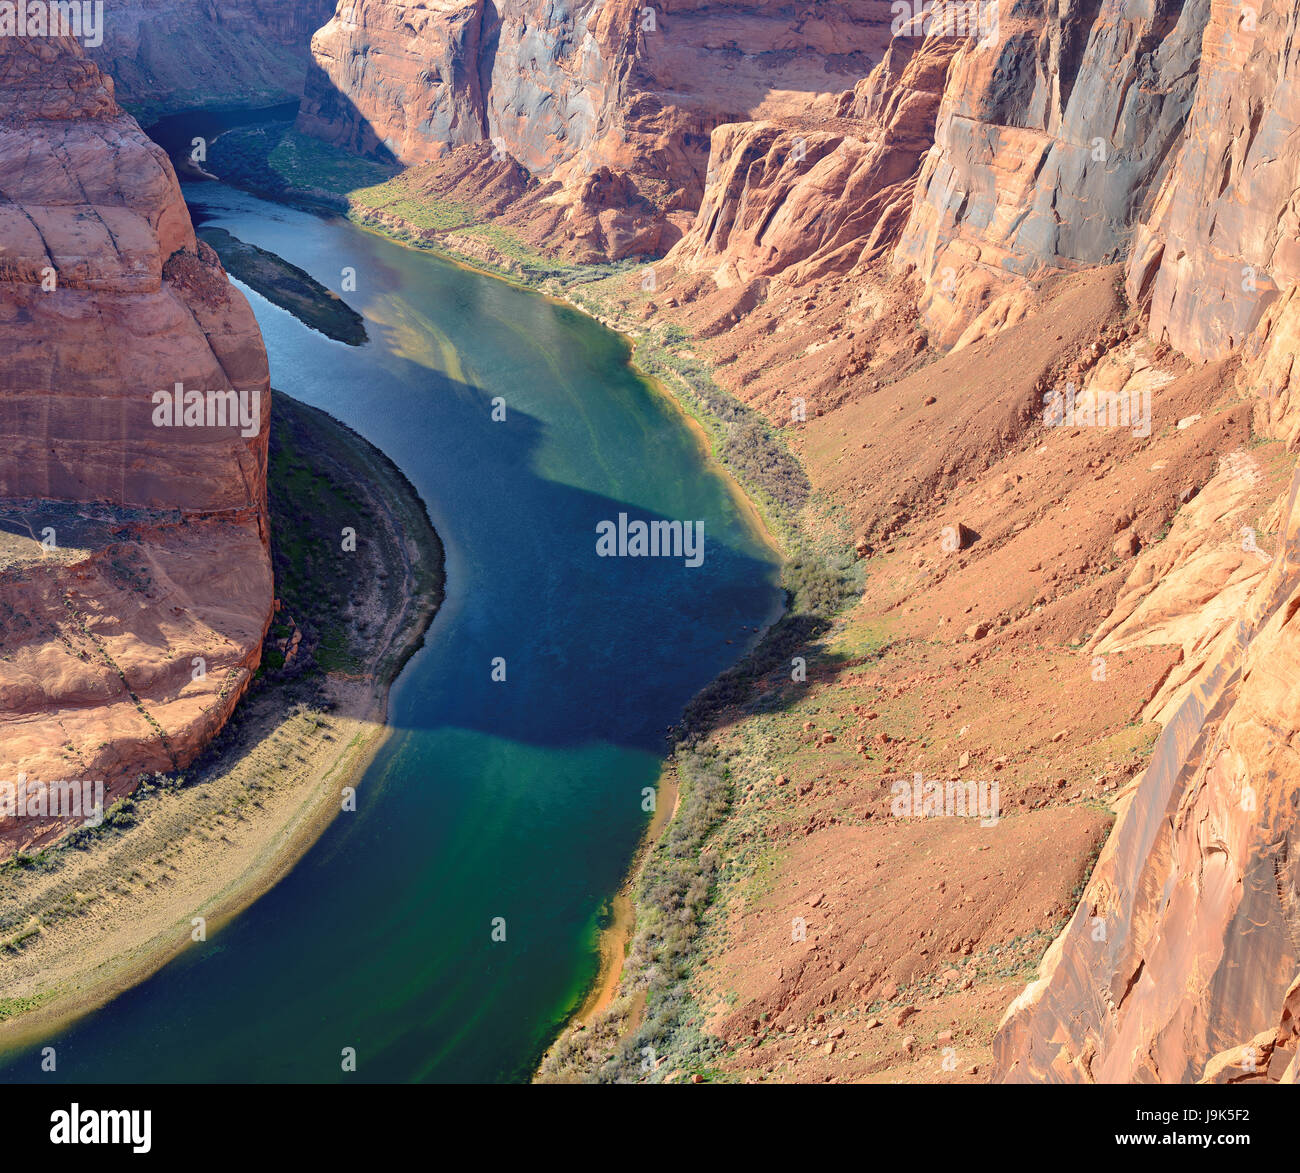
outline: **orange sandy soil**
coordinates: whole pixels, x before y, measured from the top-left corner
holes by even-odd
[[[1233,391],[1230,365],[1195,367],[1145,340],[1110,268],[1048,279],[1021,324],[940,358],[924,346],[909,279],[857,273],[805,290],[768,289],[765,301],[696,277],[671,278],[649,297],[627,276],[603,283],[599,298],[642,331],[671,321],[692,333],[720,383],[778,424],[827,504],[852,530],[867,572],[864,597],[810,656],[807,683],[769,677],[766,695],[714,732],[739,780],[732,813],[710,844],[727,864],[700,941],[693,983],[706,1028],[730,1046],[710,1078],[795,1081],[978,1081],[988,1078],[994,1030],[1073,907],[1123,791],[1143,768],[1159,729],[1141,711],[1182,656],[1179,646],[1149,646],[1106,657],[1102,671],[1084,645],[1111,611],[1138,549],[1162,540],[1177,509],[1213,476],[1223,456],[1246,449],[1262,474],[1249,507],[1273,501],[1285,476],[1285,462],[1251,437],[1249,404]],[[1040,419],[1044,393],[1122,356],[1154,386],[1150,437],[1117,427],[1045,428]],[[916,771],[928,779],[998,780],[1002,821],[989,829],[968,818],[893,818],[890,783]],[[965,549],[946,551],[943,528],[963,525],[977,536]],[[807,423],[789,421],[792,395],[807,398]],[[806,941],[794,940],[793,918],[806,920]]]

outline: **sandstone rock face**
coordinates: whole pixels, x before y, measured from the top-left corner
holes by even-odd
[[[130,789],[140,771],[186,765],[225,721],[257,666],[273,600],[266,525],[266,478],[270,399],[266,356],[252,312],[208,248],[198,246],[169,161],[119,108],[99,71],[72,41],[9,38],[0,44],[0,99],[7,113],[0,139],[0,499],[0,781],[104,780],[114,797]],[[247,407],[246,427],[203,418],[197,426],[157,427],[154,395],[180,384],[191,393],[218,393]],[[66,824],[57,820],[0,820],[0,848],[43,841]]]
[[[558,182],[566,202],[593,204],[587,188],[593,178],[617,192],[630,177],[625,197],[651,200],[659,223],[641,242],[646,248],[667,247],[690,220],[702,197],[711,131],[720,123],[788,115],[810,120],[833,114],[843,92],[851,89],[883,54],[888,41],[889,5],[876,1],[825,4],[802,17],[775,3],[704,3],[699,0],[665,0],[651,11],[633,0],[568,0],[560,4],[517,0],[406,4],[388,0],[361,0],[345,6],[311,42],[315,61],[300,118],[300,129],[331,141],[414,164],[436,161],[457,147],[488,141],[542,179]]]
[[[334,12],[335,0],[129,0],[118,0],[106,7],[102,45],[88,49],[91,57],[117,84],[117,97],[144,120],[163,114],[206,105],[260,106],[300,96],[309,60],[309,38]]]
[[[1144,550],[1115,603],[1115,607],[1088,645],[1092,654],[1104,657],[1142,646],[1177,645],[1183,657],[1143,712],[1145,717],[1167,725],[1206,666],[1218,660],[1240,614],[1266,574],[1270,559],[1266,537],[1246,524],[1256,516],[1248,507],[1255,503],[1258,475],[1248,454],[1239,451],[1223,461],[1219,472],[1178,515],[1167,538]]]
[[[921,158],[932,143],[935,120],[949,65],[959,43],[953,39],[902,38],[892,41],[885,58],[855,90],[842,96],[834,130],[791,129],[771,122],[726,123],[713,132],[704,200],[691,228],[668,259],[687,271],[710,271],[719,286],[743,284],[756,278],[777,276],[794,285],[845,272],[879,257],[896,241],[909,213]]]
[[[1165,727],[1151,763],[1125,804],[1073,920],[1045,957],[1039,976],[1011,1007],[997,1041],[998,1075],[1013,1080],[1293,1082],[1297,1075],[1296,995],[1300,957],[1300,878],[1295,860],[1300,832],[1300,767],[1292,745],[1300,651],[1293,618],[1300,607],[1300,516],[1296,486],[1272,507],[1250,501],[1253,468],[1250,454],[1231,453],[1213,480],[1185,507],[1165,543],[1144,552],[1089,650],[1103,654],[1148,643],[1178,643],[1184,656],[1147,708]],[[1293,131],[1294,5],[1265,5],[1246,18],[1241,10],[1215,1],[1210,7],[1188,121],[1129,246],[1128,296],[1150,308],[1149,334],[1200,360],[1242,355],[1237,387],[1255,402],[1256,429],[1293,447],[1300,433],[1292,376],[1297,329]],[[1262,515],[1269,538],[1253,528]]]
[[[481,141],[485,135],[480,67],[485,4],[480,0],[463,3],[400,4],[343,4],[340,11],[311,38],[312,61],[299,128],[363,154],[384,154],[413,164],[438,158],[452,146]]]
[[[0,82],[9,116],[0,136],[0,213],[3,367],[0,371],[0,496],[101,502],[128,507],[264,510],[270,382],[260,333],[243,297],[229,285],[214,253],[199,249],[168,158],[113,101],[96,68],[82,57],[45,51],[38,42],[20,42],[0,56]],[[204,393],[233,389],[256,407],[259,429],[249,437],[232,428],[157,428],[153,395],[176,386]]]
[[[1203,1078],[1263,1081],[1295,1078],[1294,986],[1300,966],[1300,819],[1297,815],[1300,764],[1290,738],[1300,712],[1294,681],[1300,669],[1300,631],[1293,620],[1300,609],[1300,516],[1292,483],[1283,543],[1262,581],[1169,721],[1148,767],[1108,841],[1073,919],[1048,952],[1038,977],[1010,1008],[996,1046],[1001,1076],[1010,1080],[1189,1081]]]
[[[996,40],[984,43],[968,40],[953,63],[932,147],[924,165],[912,214],[896,256],[916,266],[928,289],[923,308],[939,343],[950,346],[989,304],[1044,268],[1108,263],[1125,258],[1130,237],[1177,146],[1195,92],[1197,58],[1210,0],[1154,0],[1146,5],[1116,0],[1030,11],[1001,0]]]
[[[1296,5],[1269,0],[1244,14],[1240,6],[1214,0],[1204,35],[1195,103],[1175,161],[1159,192],[1152,217],[1139,236],[1129,267],[1129,295],[1150,300],[1152,331],[1190,355],[1212,359],[1239,348],[1267,313],[1289,317],[1295,310],[1272,303],[1300,279],[1300,260],[1296,132],[1300,109],[1293,93],[1300,68],[1300,50],[1295,43]],[[1271,321],[1259,338],[1269,337],[1275,348],[1281,340]],[[1290,373],[1274,366],[1270,374],[1285,386]]]

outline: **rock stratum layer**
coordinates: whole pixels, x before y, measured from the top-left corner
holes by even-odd
[[[650,9],[633,0],[569,0],[558,4],[511,0],[495,5],[476,0],[461,4],[361,0],[345,6],[311,41],[315,67],[310,74],[298,127],[323,139],[414,165],[456,156],[469,171],[480,157],[462,149],[487,142],[546,183],[546,197],[571,208],[579,224],[613,202],[636,210],[637,224],[604,255],[661,254],[689,224],[704,192],[711,131],[726,121],[786,116],[809,122],[833,115],[840,97],[880,59],[888,43],[889,5],[881,0],[821,4],[798,16],[778,3],[705,3],[700,0],[666,0]],[[568,223],[559,224],[552,240],[564,247]]]
[[[1300,1005],[1300,765],[1294,750],[1300,645],[1294,618],[1300,607],[1300,509],[1294,484],[1273,509],[1276,548],[1257,550],[1255,529],[1243,530],[1238,558],[1251,565],[1250,582],[1225,566],[1200,589],[1184,597],[1182,611],[1223,611],[1185,652],[1186,687],[1167,704],[1153,761],[1126,804],[1071,923],[1049,952],[1038,978],[1011,1007],[997,1048],[1002,1075],[1017,1080],[1296,1082],[1300,1072],[1296,1015]],[[1244,400],[1255,403],[1256,429],[1294,448],[1298,425],[1291,386],[1295,331],[1295,104],[1290,82],[1295,70],[1295,4],[1265,4],[1246,21],[1237,7],[1215,1],[1205,23],[1193,104],[1165,177],[1147,193],[1150,215],[1136,228],[1128,258],[1129,295],[1150,307],[1150,333],[1198,359],[1243,356],[1236,383]],[[1132,584],[1160,605],[1155,566],[1137,569]],[[1215,492],[1244,478],[1239,464],[1216,477]]]
[[[543,235],[555,250],[583,259],[667,253],[643,317],[679,321],[716,345],[729,387],[787,425],[790,387],[798,387],[811,415],[838,421],[883,388],[901,396],[928,359],[904,338],[910,295],[932,347],[954,353],[1045,327],[1045,281],[1108,265],[1122,272],[1135,332],[1096,328],[1071,366],[1045,367],[981,444],[963,450],[951,436],[925,461],[890,448],[899,476],[879,491],[842,449],[829,480],[864,529],[858,553],[894,540],[929,496],[951,493],[1009,462],[1058,378],[1075,378],[1086,396],[1151,394],[1157,415],[1201,400],[1238,422],[1212,439],[1198,409],[1169,423],[1178,453],[1195,440],[1195,482],[1150,491],[1095,542],[1133,564],[1112,594],[1096,594],[1085,639],[1103,657],[1172,646],[1178,654],[1141,711],[1164,727],[1149,767],[1118,803],[1119,818],[1078,908],[998,1033],[995,1076],[1012,1080],[1295,1080],[1300,958],[1296,860],[1300,772],[1294,753],[1299,518],[1293,493],[1267,509],[1268,548],[1224,534],[1258,480],[1237,428],[1253,415],[1257,438],[1294,446],[1300,431],[1292,387],[1297,311],[1294,1],[1244,11],[1221,0],[1109,0],[1033,11],[1006,0],[973,36],[943,25],[892,38],[884,5],[821,5],[807,18],[764,4],[665,4],[648,32],[634,4],[439,6],[361,1],[318,33],[300,129],[430,170],[424,191],[467,196],[466,177],[492,167],[493,213],[514,224],[525,201],[550,210]],[[1006,398],[982,349],[971,359],[968,397]],[[1169,346],[1194,360],[1220,362],[1200,382],[1169,359]],[[1236,380],[1236,400],[1215,400],[1223,380]],[[1115,453],[1092,458],[1104,477]],[[949,412],[947,433],[966,426]]]
[[[253,315],[211,250],[197,242],[170,162],[114,100],[111,86],[73,41],[8,37],[0,43],[0,94],[7,116],[0,138],[0,598],[0,783],[37,785],[78,780],[106,783],[108,803],[132,790],[140,773],[186,766],[226,720],[256,671],[273,604],[265,493],[270,396],[266,352]],[[79,820],[42,814],[38,805],[25,816],[0,818],[0,851],[40,844]],[[187,427],[159,427],[155,394],[178,387],[201,396],[205,412]],[[206,413],[210,392],[227,408],[242,402],[246,417],[233,427]]]
[[[89,48],[90,57],[116,82],[118,99],[143,120],[204,105],[261,106],[300,97],[310,59],[307,48],[311,35],[335,12],[334,0],[116,0],[106,7],[102,44]]]

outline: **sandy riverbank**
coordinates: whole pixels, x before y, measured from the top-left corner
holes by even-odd
[[[716,401],[727,401],[729,417],[746,409],[714,388],[713,397],[703,397],[669,364],[660,372],[650,370],[647,358],[657,344],[638,323],[619,316],[614,305],[602,304],[585,280],[581,283],[588,296],[580,297],[558,271],[542,277],[483,239],[461,232],[429,232],[400,217],[359,207],[339,196],[354,226],[415,251],[431,252],[457,267],[525,288],[594,319],[620,335],[628,347],[630,367],[673,407],[707,458],[722,472],[736,508],[783,564],[791,556],[790,539],[803,537],[793,511],[782,507],[781,467],[795,467],[795,461],[783,450],[773,452],[782,459],[751,461],[739,468],[723,455],[731,423],[713,410]],[[624,964],[637,934],[638,888],[681,803],[676,786],[676,760],[670,757],[661,773],[658,814],[650,822],[619,890],[610,898],[609,913],[598,937],[599,964],[594,980],[569,1022],[600,1022],[602,1035],[616,1019],[620,1035],[634,1032],[643,1015],[644,992],[620,998]],[[779,609],[769,616],[756,648],[714,683],[720,695],[726,694],[733,678],[758,669],[791,640],[788,630],[772,638],[790,616]],[[275,194],[250,179],[245,167],[223,172],[223,179],[271,199],[290,200],[312,194],[290,184]],[[710,688],[706,688],[691,704],[684,717],[695,726],[708,719]],[[572,1031],[566,1026],[542,1064],[543,1071]],[[758,472],[778,478],[776,485],[767,485]],[[578,269],[568,269],[570,280],[578,276]],[[754,416],[756,428],[767,428]],[[619,269],[610,265],[611,278]]]
[[[210,753],[183,776],[141,789],[118,818],[80,848],[52,848],[26,865],[0,868],[0,1046],[7,1050],[35,1040],[145,979],[192,944],[193,918],[203,917],[209,935],[285,876],[340,810],[342,789],[355,786],[384,740],[388,691],[400,668],[421,643],[443,597],[443,551],[418,495],[397,467],[355,433],[322,412],[277,394],[274,409],[271,487],[277,586],[282,618],[303,634],[297,651],[282,666],[283,652],[269,648],[272,671],[242,704]],[[307,568],[319,565],[317,543],[337,544],[338,508],[369,521],[356,555],[369,564],[348,566],[346,592],[312,578]]]

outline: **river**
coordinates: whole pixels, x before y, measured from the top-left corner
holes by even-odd
[[[336,415],[390,455],[420,491],[447,549],[447,600],[420,651],[393,687],[389,717],[395,731],[361,782],[358,811],[340,815],[287,878],[237,918],[146,981],[41,1045],[58,1046],[58,1074],[40,1076],[33,1051],[6,1058],[0,1078],[108,1082],[524,1081],[595,975],[600,912],[620,883],[644,826],[643,790],[655,785],[665,749],[664,732],[697,690],[744,654],[782,605],[774,555],[678,410],[630,369],[625,341],[574,309],[357,229],[210,182],[185,185],[195,216],[282,256],[337,292],[345,269],[356,272],[356,291],[341,294],[365,318],[371,341],[358,349],[328,340],[246,288],[267,343],[273,386]],[[631,518],[703,521],[706,557],[697,568],[678,558],[597,557],[596,526],[623,513]],[[356,1073],[342,1071],[341,1053],[355,1047]],[[505,660],[505,682],[491,679],[495,658]],[[493,940],[494,918],[504,918],[504,940]]]

